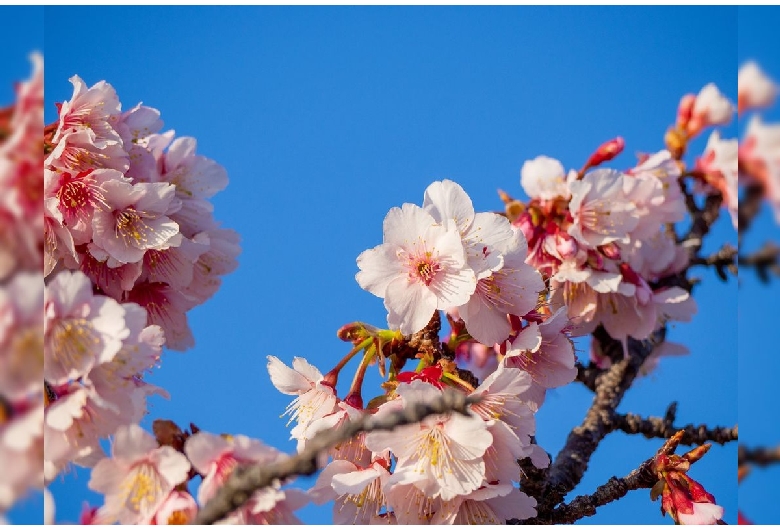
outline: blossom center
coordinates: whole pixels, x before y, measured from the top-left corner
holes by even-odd
[[[82,366],[85,356],[92,355],[94,349],[100,345],[100,340],[90,322],[82,318],[59,322],[54,331],[52,344],[57,345],[52,349],[54,358],[58,360],[64,366]]]
[[[442,269],[440,262],[434,258],[432,252],[428,251],[409,258],[409,277],[410,281],[417,281],[429,286],[434,280],[436,276]]]
[[[123,482],[121,488],[124,494],[127,503],[134,511],[141,512],[146,512],[156,501],[162,489],[160,482],[160,478],[152,465],[144,463],[136,467],[127,478]]]

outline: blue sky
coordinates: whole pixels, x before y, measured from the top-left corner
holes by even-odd
[[[459,182],[471,196],[478,211],[500,209],[497,187],[520,197],[519,171],[524,161],[542,154],[558,158],[568,167],[579,167],[598,144],[621,134],[627,149],[613,167],[631,167],[634,153],[659,150],[681,95],[713,82],[735,101],[737,61],[751,56],[765,62],[767,70],[780,80],[780,62],[758,40],[770,31],[766,13],[753,17],[764,33],[740,22],[739,41],[736,32],[737,8],[656,7],[652,8],[121,8],[47,7],[43,31],[52,37],[45,53],[47,122],[56,118],[54,103],[71,97],[70,75],[78,74],[90,85],[104,78],[114,85],[126,109],[140,101],[160,109],[167,128],[198,138],[199,152],[226,166],[232,182],[215,200],[215,217],[243,235],[240,266],[211,301],[189,313],[198,346],[186,353],[168,352],[152,381],[170,391],[172,400],[153,400],[150,418],[166,418],[213,432],[243,433],[290,452],[294,446],[280,416],[289,400],[271,387],[265,367],[269,353],[287,362],[302,355],[326,372],[349,349],[334,336],[340,326],[355,319],[383,326],[386,316],[381,300],[360,289],[354,279],[357,254],[380,243],[382,221],[388,209],[406,202],[420,203],[427,184],[445,177]],[[739,411],[743,439],[772,440],[746,391],[774,360],[762,358],[759,371],[751,368],[757,355],[771,356],[764,342],[737,341],[737,326],[755,321],[733,303],[737,296],[755,311],[768,307],[767,291],[745,278],[739,293],[734,279],[725,284],[705,269],[695,294],[701,308],[692,323],[673,325],[670,339],[689,345],[691,356],[664,360],[656,372],[635,384],[619,411],[661,416],[671,401],[680,401],[678,423],[735,424]],[[623,476],[652,454],[661,442],[613,433],[599,448],[576,494],[589,493],[613,475]],[[570,429],[581,421],[592,397],[579,385],[552,392],[538,417],[538,443],[555,456]],[[716,447],[691,472],[726,508],[726,522],[736,522],[736,446]],[[668,523],[643,490],[599,510],[587,523]],[[79,470],[52,485],[60,520],[76,520],[83,499],[100,500],[85,489],[89,471]],[[722,240],[736,244],[736,235],[724,215],[708,248],[714,251]],[[327,509],[312,507],[299,512],[305,523],[328,523],[331,517]],[[755,503],[746,512],[757,521],[771,522],[767,504]],[[84,33],[74,47],[62,28],[85,26],[101,30]],[[25,48],[15,53],[13,79],[26,75]],[[35,498],[18,510],[20,520],[30,520],[39,503]],[[757,488],[770,472],[755,473],[739,492]],[[691,148],[694,155],[704,147],[704,137]],[[772,234],[768,219],[762,233]],[[725,134],[737,135],[736,123]]]
[[[780,372],[780,357],[771,332],[777,325],[776,301],[780,295],[780,285],[776,280],[770,286],[762,285],[750,271],[740,274],[739,311],[739,398],[740,442],[751,447],[762,445],[773,446],[780,443],[780,424],[777,420],[778,388],[775,375]],[[771,9],[751,7],[739,9],[738,61],[757,60],[775,80],[780,80],[780,51],[776,45],[775,32],[780,13],[776,7]],[[739,503],[745,515],[755,523],[778,523],[780,515],[772,492],[780,480],[780,466],[776,465],[766,469],[754,469],[739,488]],[[768,208],[764,208],[758,221],[759,227],[745,239],[745,248],[755,249],[768,240],[778,243],[780,231]],[[767,121],[780,122],[780,108],[776,105],[766,116]]]

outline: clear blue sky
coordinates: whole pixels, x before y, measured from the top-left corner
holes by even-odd
[[[217,218],[243,235],[239,269],[228,278],[215,298],[189,315],[198,346],[184,354],[168,351],[152,381],[168,389],[173,399],[153,401],[151,418],[167,418],[212,432],[244,433],[291,452],[294,448],[280,415],[289,399],[271,387],[265,367],[268,353],[287,361],[303,355],[325,372],[349,349],[335,337],[336,328],[355,319],[382,325],[386,316],[381,300],[360,289],[354,279],[357,254],[380,243],[382,219],[389,208],[407,202],[420,203],[427,184],[447,177],[462,184],[479,210],[500,209],[497,187],[520,197],[519,170],[525,160],[544,154],[558,158],[568,167],[579,167],[597,144],[621,134],[627,142],[626,153],[614,162],[616,167],[631,167],[634,152],[659,150],[681,95],[713,82],[736,100],[736,59],[763,58],[766,46],[742,40],[737,58],[737,8],[120,8],[46,7],[46,120],[55,119],[54,103],[71,96],[70,76],[77,73],[90,85],[104,78],[113,84],[126,108],[140,101],[160,109],[167,128],[198,138],[200,152],[226,166],[232,182],[215,200]],[[656,373],[638,382],[625,398],[620,411],[660,416],[671,401],[680,401],[678,421],[730,425],[737,421],[737,352],[741,353],[741,383],[752,386],[746,374],[769,374],[764,360],[755,371],[755,349],[770,352],[758,335],[751,351],[737,337],[737,282],[722,283],[711,273],[701,270],[702,284],[695,293],[701,310],[692,323],[675,325],[669,337],[692,348],[691,356],[664,360]],[[613,434],[602,444],[576,494],[589,493],[613,475],[623,476],[655,451],[661,442]],[[581,386],[552,391],[538,418],[538,441],[554,456],[571,428],[580,422],[592,397]],[[691,472],[726,507],[726,522],[736,522],[736,445],[717,447]],[[668,523],[644,490],[603,508],[586,523]],[[53,483],[59,520],[76,520],[83,499],[100,500],[86,492],[86,469]],[[749,423],[758,435],[766,421],[757,421],[753,404],[740,400],[742,435],[747,442]],[[309,507],[299,513],[307,523],[329,523],[330,511]],[[725,217],[715,230],[717,238],[736,244],[736,235]],[[740,297],[770,303],[745,279]],[[38,500],[20,508],[18,521],[30,519]],[[767,56],[767,70],[780,80],[777,56]],[[766,508],[754,503],[747,512],[759,522]],[[14,78],[26,72],[23,59],[17,57]],[[767,16],[757,16],[769,39]]]
[[[759,445],[775,446],[780,443],[780,423],[778,419],[778,405],[780,398],[776,376],[780,371],[780,353],[774,332],[778,324],[777,301],[780,297],[780,284],[777,280],[768,286],[761,284],[751,272],[745,271],[740,275],[739,310],[739,400],[740,442],[751,447]],[[753,59],[759,61],[774,80],[780,82],[780,50],[777,45],[777,26],[780,21],[780,8],[741,8],[739,14],[738,62]],[[780,482],[780,465],[762,469],[754,469],[739,488],[739,503],[745,515],[755,523],[779,523],[780,511],[773,493]],[[780,239],[780,230],[769,209],[765,207],[759,220],[758,229],[745,240],[745,247],[750,250],[758,247],[768,240],[778,243]],[[766,116],[766,121],[780,122],[780,106],[776,105]]]

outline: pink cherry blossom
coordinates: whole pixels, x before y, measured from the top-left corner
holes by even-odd
[[[142,259],[146,250],[162,250],[180,245],[179,226],[166,215],[172,208],[175,190],[173,186],[162,183],[140,183],[133,185],[126,182],[114,180],[103,184],[105,199],[110,208],[96,211],[92,219],[94,244],[109,254],[109,266],[137,262]]]
[[[528,196],[533,199],[550,200],[560,197],[568,200],[571,195],[566,181],[576,179],[576,171],[567,174],[562,164],[556,159],[541,155],[534,159],[524,162],[521,171],[521,185]]]
[[[507,367],[519,368],[528,372],[535,384],[545,388],[555,388],[571,382],[575,379],[577,373],[573,345],[567,333],[569,322],[565,309],[561,308],[540,324],[533,322],[517,336],[507,353],[504,361]],[[531,348],[526,347],[529,343],[524,337],[525,333],[531,335]],[[538,340],[538,347],[532,347]]]
[[[91,241],[92,235],[92,218],[97,210],[106,210],[110,208],[106,201],[102,184],[114,180],[122,182],[127,181],[121,172],[111,169],[90,169],[82,172],[57,172],[49,170],[45,170],[45,184],[44,195],[51,200],[55,200],[56,209],[61,215],[61,223],[67,226],[73,240],[75,244],[82,244]]]
[[[381,524],[387,520],[382,515],[387,509],[387,500],[384,493],[384,488],[390,473],[387,468],[387,462],[383,460],[371,463],[366,467],[361,467],[348,460],[333,460],[320,474],[315,485],[309,492],[316,503],[321,504],[328,501],[335,500],[333,511],[333,524]]]
[[[25,401],[32,396],[39,397],[41,380],[44,373],[44,348],[43,329],[44,287],[39,274],[20,272],[12,276],[10,281],[0,291],[0,388],[5,399],[13,401],[21,400]]]
[[[366,446],[374,452],[389,450],[397,457],[397,464],[389,484],[413,484],[429,497],[441,497],[444,501],[473,491],[483,484],[485,476],[484,454],[493,441],[485,423],[480,417],[452,414],[429,417],[418,424],[401,427],[390,432],[372,431],[366,437]],[[379,408],[378,414],[409,403],[431,400],[442,392],[431,384],[421,381],[413,381],[399,386],[397,390],[401,404],[390,402]]]
[[[406,335],[412,334],[422,329],[429,321],[434,311],[465,304],[476,288],[476,277],[474,271],[466,266],[466,256],[457,225],[453,222],[438,224],[430,214],[416,205],[404,204],[402,208],[392,208],[384,220],[384,243],[372,249],[363,252],[356,260],[360,270],[355,277],[362,288],[385,300],[385,307],[389,310],[388,325]]]
[[[223,167],[212,160],[200,155],[195,154],[197,143],[194,138],[186,137],[180,137],[173,141],[163,159],[163,168],[160,179],[176,186],[176,194],[184,198],[201,199],[209,198],[226,187],[228,183],[227,173]]]
[[[147,310],[150,324],[159,325],[165,333],[166,341],[166,346],[174,350],[183,351],[194,346],[194,338],[188,323],[186,312],[198,304],[195,300],[163,283],[157,282],[138,282],[132,290],[126,293],[126,299],[139,305]]]
[[[731,216],[733,225],[737,228],[738,192],[738,139],[722,140],[718,131],[713,131],[709,138],[702,157],[697,160],[696,169],[706,174],[706,181],[721,193]]]
[[[59,171],[72,172],[79,172],[102,168],[118,170],[123,173],[129,169],[129,156],[119,141],[97,138],[86,129],[65,134],[56,144],[54,148],[45,161],[46,167]]]
[[[91,281],[81,272],[62,271],[47,285],[45,307],[45,360],[44,377],[48,382],[56,385],[75,379],[86,374],[94,365],[111,360],[121,347],[122,341],[128,337],[129,333],[124,320],[125,310],[114,300],[106,297],[93,295]]]
[[[238,464],[255,463],[269,463],[277,460],[283,455],[277,450],[267,446],[261,442],[242,435],[230,436],[219,436],[201,431],[188,438],[185,444],[185,452],[195,470],[202,474],[204,478],[198,491],[198,502],[204,504],[213,497],[216,492],[224,483]]]
[[[691,112],[691,118],[687,125],[687,133],[689,137],[695,136],[704,128],[715,126],[724,126],[729,124],[736,109],[733,105],[720,91],[715,84],[710,83],[703,87],[696,97]]]
[[[636,208],[623,193],[625,175],[613,170],[597,169],[586,174],[582,179],[568,183],[572,196],[569,208],[574,222],[567,231],[581,244],[592,248],[614,241],[627,241],[628,235],[637,226]]]
[[[136,425],[121,426],[117,431],[112,446],[112,456],[97,463],[93,469],[88,486],[93,490],[103,494],[105,498],[102,514],[108,520],[122,524],[134,524],[147,520],[157,512],[177,484],[187,480],[190,464],[186,457],[171,447],[165,446],[160,447],[154,437]]]
[[[466,495],[460,496],[443,504],[431,520],[429,524],[476,525],[502,525],[511,519],[523,520],[536,516],[536,500],[515,488],[511,483],[488,485]]]
[[[312,422],[334,412],[338,400],[332,383],[325,381],[320,371],[304,359],[296,356],[293,361],[293,369],[287,366],[274,356],[268,356],[268,363],[267,367],[273,384],[279,391],[285,394],[298,396],[288,406],[284,414],[290,414],[290,421],[297,420],[299,429],[295,432],[301,436]]]
[[[753,61],[749,61],[740,67],[738,74],[738,110],[741,113],[747,110],[763,108],[770,106],[774,101],[778,92],[778,87],[766,75],[758,65]]]
[[[189,493],[176,490],[173,490],[159,507],[148,522],[141,523],[144,524],[163,525],[186,524],[191,523],[197,515],[198,511],[198,506],[195,500]]]
[[[517,229],[515,238],[506,245],[495,250],[503,255],[503,267],[478,280],[475,291],[467,303],[459,307],[458,311],[466,325],[470,335],[484,344],[504,343],[511,331],[508,315],[524,315],[537,306],[539,294],[545,287],[544,282],[539,272],[525,262],[527,255],[526,241],[521,232]]]
[[[510,244],[516,236],[506,218],[491,212],[475,213],[471,200],[461,186],[449,180],[432,183],[425,191],[423,208],[432,215],[437,223],[444,224],[449,220],[453,221],[459,230],[466,255],[467,266],[473,270],[479,280],[502,266],[502,249]]]
[[[103,80],[88,88],[82,79],[77,75],[69,78],[74,88],[72,98],[68,101],[63,103],[59,110],[59,126],[53,138],[53,142],[58,142],[64,135],[75,132],[84,131],[88,133],[94,141],[101,139],[119,141],[119,136],[111,124],[112,119],[120,113],[121,106],[115,91],[112,86]]]

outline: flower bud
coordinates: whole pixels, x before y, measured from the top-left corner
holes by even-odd
[[[696,95],[692,94],[687,94],[682,97],[678,106],[677,115],[676,127],[681,130],[685,130],[689,121],[690,121],[695,101],[696,101]]]
[[[614,242],[612,242],[601,246],[599,249],[603,255],[610,259],[615,260],[620,260],[621,258],[620,247]]]
[[[602,144],[590,157],[586,163],[586,168],[591,168],[599,165],[616,157],[623,151],[625,144],[623,137],[618,137]]]

